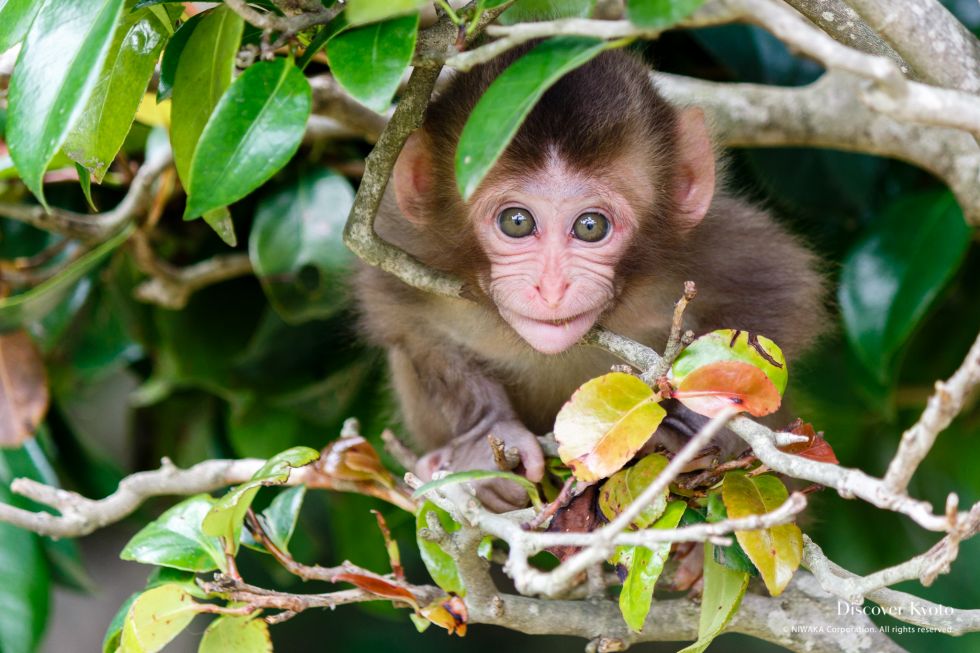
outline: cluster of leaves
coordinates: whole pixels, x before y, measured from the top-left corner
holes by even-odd
[[[616,519],[650,486],[670,463],[662,453],[640,454],[667,414],[660,401],[675,398],[695,412],[710,418],[729,410],[763,417],[778,410],[788,379],[786,361],[779,347],[765,336],[730,329],[711,332],[699,338],[682,351],[655,389],[633,374],[613,372],[591,380],[578,389],[558,414],[554,429],[560,460],[549,464],[549,471],[560,476],[573,475],[581,490],[596,483],[598,490],[597,508],[602,518],[586,520],[591,525]],[[702,652],[723,629],[736,610],[752,576],[759,576],[774,597],[784,590],[802,561],[802,532],[792,523],[754,531],[736,531],[736,542],[726,547],[707,546],[704,554],[702,615],[698,641],[684,649],[684,653]],[[669,529],[685,524],[765,514],[781,506],[789,496],[781,479],[750,460],[743,469],[718,472],[699,487],[678,481],[665,488],[628,524],[630,530]],[[623,581],[618,603],[628,627],[640,632],[652,604],[654,591],[672,551],[670,542],[655,547],[619,546],[610,559]],[[418,542],[431,575],[444,590],[459,593],[464,591],[452,558],[437,545],[421,536]],[[539,503],[537,487],[508,472],[480,471],[450,474],[418,488],[416,497],[449,483],[497,477],[523,483],[533,503]],[[807,426],[794,429],[808,440],[788,447],[786,451],[823,462],[838,462],[826,441]],[[459,528],[450,515],[428,501],[417,515],[419,532],[434,518],[445,532]],[[559,509],[551,528],[562,530],[563,511],[591,510],[591,495],[583,493]],[[545,484],[545,490],[554,500],[554,489]],[[567,552],[555,552],[563,560]]]

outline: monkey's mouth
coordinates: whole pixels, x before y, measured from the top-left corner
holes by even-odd
[[[597,320],[601,310],[597,309],[562,318],[535,318],[506,309],[501,308],[501,315],[523,340],[539,352],[546,354],[556,354],[567,350],[579,341]]]

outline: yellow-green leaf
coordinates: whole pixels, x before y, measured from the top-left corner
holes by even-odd
[[[730,569],[716,562],[714,558],[713,544],[705,543],[702,599],[697,641],[682,650],[678,653],[702,653],[725,627],[737,610],[748,586],[749,574]]]
[[[619,607],[628,627],[635,632],[640,632],[651,607],[654,589],[671,549],[671,543],[666,542],[650,548],[633,546],[629,547],[617,547],[616,561],[626,566],[628,572],[619,597]],[[682,501],[672,501],[666,508],[662,516],[651,527],[655,529],[671,529],[677,526],[686,509],[686,503]]]
[[[273,649],[268,626],[265,621],[252,615],[244,617],[230,616],[222,616],[214,620],[207,628],[199,646],[198,653],[272,653]]]
[[[675,383],[680,383],[688,374],[708,364],[725,361],[739,361],[747,363],[763,371],[772,382],[781,397],[785,390],[788,378],[786,360],[780,348],[767,337],[746,331],[730,329],[724,329],[711,332],[699,337],[683,350],[671,367],[671,376]]]
[[[450,533],[460,529],[460,525],[454,521],[449,513],[427,500],[419,510],[416,517],[416,524],[417,542],[422,559],[430,575],[439,587],[448,592],[465,595],[465,587],[460,579],[458,569],[453,558],[443,550],[439,543],[420,537],[419,532],[428,527],[428,514],[434,514],[437,518],[440,525],[445,532]]]
[[[167,584],[146,591],[135,600],[129,610],[122,630],[120,653],[155,653],[161,650],[189,624],[197,613],[196,604],[190,594],[178,584]]]
[[[604,516],[611,521],[628,507],[657,477],[667,465],[669,461],[663,455],[654,453],[645,456],[634,465],[618,472],[608,479],[600,488],[598,504]],[[631,528],[640,529],[646,528],[663,514],[666,507],[669,489],[665,487],[663,493],[647,506],[630,524]]]
[[[628,463],[653,434],[667,413],[658,403],[659,398],[647,384],[631,374],[615,372],[590,380],[578,389],[557,415],[554,431],[562,461],[571,468],[578,479],[587,483],[610,476]]]
[[[771,595],[776,596],[783,591],[800,565],[803,550],[802,533],[796,524],[788,523],[761,530],[735,532],[738,542],[760,573]],[[729,517],[734,519],[767,513],[781,506],[788,498],[787,490],[781,481],[773,475],[750,477],[741,472],[730,472],[725,475],[722,488],[722,497]]]

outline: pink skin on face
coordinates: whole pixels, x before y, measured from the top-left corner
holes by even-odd
[[[636,229],[637,218],[627,198],[615,190],[617,184],[601,177],[569,171],[559,160],[553,160],[543,171],[535,175],[482,189],[472,208],[477,235],[491,263],[488,281],[484,281],[485,288],[506,321],[531,347],[544,354],[558,354],[570,348],[586,334],[615,295],[614,275],[615,267]],[[536,226],[533,234],[519,238],[506,235],[498,224],[500,212],[509,208],[521,208],[532,216]],[[609,221],[609,232],[598,242],[586,242],[573,235],[574,222],[584,213],[600,213]]]

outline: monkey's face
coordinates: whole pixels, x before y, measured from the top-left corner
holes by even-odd
[[[637,227],[637,217],[630,203],[614,182],[599,175],[578,173],[555,161],[539,172],[522,179],[511,178],[500,184],[490,184],[473,203],[473,216],[478,239],[490,262],[490,268],[481,283],[504,319],[528,344],[541,353],[556,354],[571,348],[594,324],[616,295],[615,268]]]

